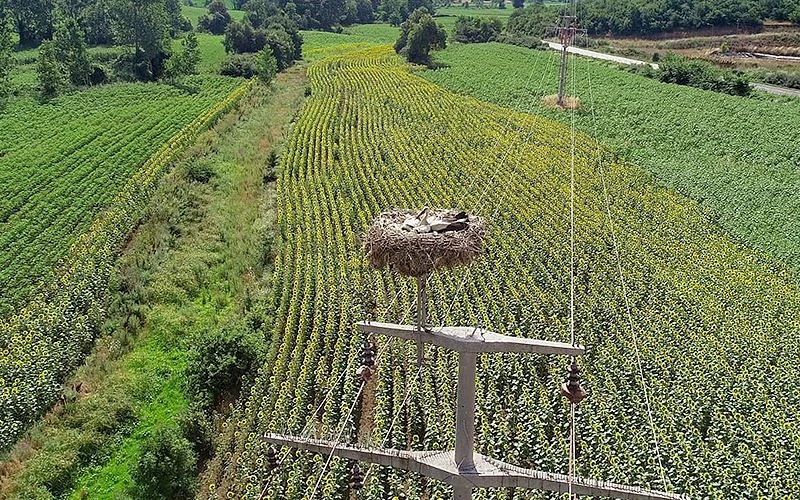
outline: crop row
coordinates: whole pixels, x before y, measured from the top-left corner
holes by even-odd
[[[344,423],[345,441],[388,445],[403,449],[452,448],[457,359],[450,353],[430,348],[419,377],[412,346],[379,338],[379,375],[350,421],[343,422],[359,386],[354,374],[362,339],[352,324],[366,318],[364,295],[376,299],[378,319],[410,322],[415,304],[413,282],[392,273],[367,269],[359,238],[379,212],[389,207],[456,206],[485,217],[491,225],[487,256],[474,267],[433,274],[430,285],[432,323],[482,325],[505,334],[568,341],[570,133],[562,124],[455,95],[410,73],[407,66],[385,49],[374,49],[317,62],[307,69],[313,92],[290,137],[278,184],[280,245],[274,272],[275,327],[272,350],[254,386],[225,428],[223,445],[210,469],[206,498],[256,498],[266,485],[266,499],[308,497],[327,458],[304,453],[288,454],[279,473],[269,473],[262,434],[269,431],[332,437]],[[800,394],[799,370],[794,364],[800,332],[800,291],[787,273],[738,245],[705,218],[696,204],[655,184],[636,167],[613,161],[589,137],[576,137],[576,316],[578,341],[589,348],[580,362],[591,396],[578,410],[580,475],[688,493],[699,498],[790,497],[800,495],[800,426],[790,407]],[[476,450],[522,466],[566,473],[568,407],[557,391],[567,360],[548,356],[485,355],[479,358]],[[447,487],[404,473],[376,467],[368,478],[363,498],[442,498]],[[324,475],[318,498],[348,498],[348,463],[334,459]],[[607,188],[634,323],[627,321],[603,187]],[[481,498],[529,498],[524,491],[481,491]],[[653,422],[649,418],[642,382],[647,386]],[[669,484],[662,484],[659,457]]]
[[[65,376],[80,364],[94,339],[103,315],[103,306],[111,269],[120,247],[141,216],[157,183],[176,157],[205,129],[236,103],[250,86],[241,83],[220,100],[204,110],[160,146],[127,181],[123,189],[116,194],[104,210],[70,246],[66,255],[59,263],[53,281],[45,283],[27,304],[0,323],[0,444],[0,451],[9,447],[28,426],[54,403],[61,392],[61,384]]]
[[[8,313],[26,297],[40,280],[48,277],[54,264],[64,255],[74,241],[123,186],[140,165],[174,134],[237,87],[235,79],[204,77],[196,81],[196,93],[188,93],[166,85],[117,85],[64,96],[51,105],[43,106],[24,100],[14,103],[0,119],[0,270],[0,316]]]

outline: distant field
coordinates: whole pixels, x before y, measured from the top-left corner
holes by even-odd
[[[646,168],[666,184],[697,200],[719,220],[724,227],[741,240],[800,268],[800,172],[800,99],[763,97],[742,98],[686,87],[664,84],[586,59],[578,59],[576,66],[578,95],[584,104],[576,120],[578,128],[605,143],[627,160]],[[422,72],[422,76],[447,88],[498,104],[568,122],[570,115],[542,107],[541,96],[556,93],[558,70],[555,51],[541,52],[501,44],[453,45],[435,56],[436,60],[446,65],[444,69]]]
[[[196,27],[199,18],[208,13],[207,7],[184,6],[181,7],[181,11],[191,22],[194,27]],[[232,5],[228,5],[229,12],[233,20],[240,20],[244,18],[245,12],[238,10],[233,10]],[[231,4],[233,2],[225,2]]]
[[[336,55],[378,45],[394,44],[399,35],[399,28],[384,24],[374,24],[357,25],[347,28],[341,33],[313,31],[302,31],[304,40],[303,49],[303,58],[307,60],[314,60],[329,56]]]
[[[121,84],[99,87],[63,96],[44,106],[29,98],[14,99],[0,118],[0,317],[36,287],[38,280],[47,275],[75,239],[115,195],[141,163],[182,127],[233,90],[241,81],[225,77],[195,77],[188,82],[194,91],[159,84]]]

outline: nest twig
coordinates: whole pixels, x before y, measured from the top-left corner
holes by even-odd
[[[419,233],[402,229],[405,220],[418,214],[414,210],[396,209],[381,213],[376,219],[365,235],[365,249],[369,263],[375,268],[380,269],[388,266],[402,274],[414,277],[423,276],[435,270],[468,264],[480,256],[483,252],[487,229],[484,221],[476,216],[469,216],[465,229],[451,231]],[[444,218],[455,212],[445,210],[431,210],[432,215]]]

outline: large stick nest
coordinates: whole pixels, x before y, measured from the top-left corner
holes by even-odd
[[[376,219],[365,235],[365,249],[368,261],[375,268],[380,269],[388,266],[404,275],[418,277],[439,269],[469,264],[483,253],[485,239],[487,232],[486,224],[481,218],[452,210],[436,209],[425,209],[421,212],[401,209],[382,212]],[[415,220],[421,224],[423,231],[419,232],[415,227],[409,228],[408,222]],[[425,222],[432,222],[428,227]]]

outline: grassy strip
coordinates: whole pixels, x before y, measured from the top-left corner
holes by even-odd
[[[240,319],[248,312],[247,299],[267,287],[268,239],[271,231],[272,187],[264,188],[264,169],[267,156],[303,99],[304,78],[300,69],[279,76],[275,91],[254,90],[234,113],[230,113],[212,130],[203,134],[180,166],[161,183],[144,224],[130,242],[114,274],[116,289],[105,334],[87,363],[70,383],[75,392],[67,396],[68,402],[50,414],[0,465],[0,498],[47,498],[70,493],[97,498],[122,496],[131,483],[130,472],[142,440],[156,427],[169,425],[188,404],[182,393],[182,382],[191,336]]]

